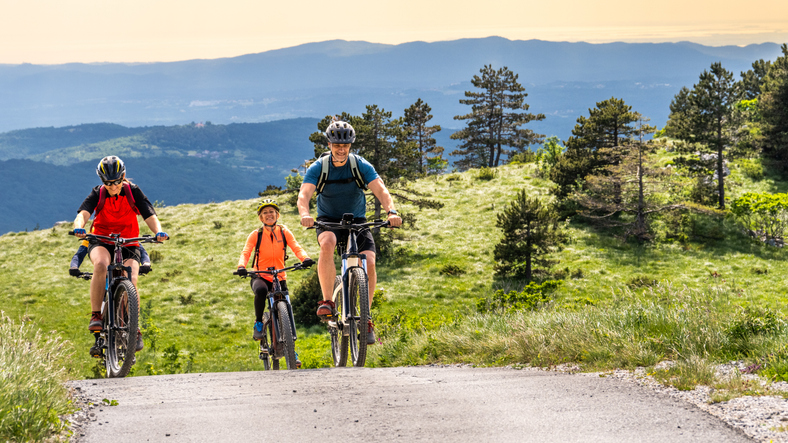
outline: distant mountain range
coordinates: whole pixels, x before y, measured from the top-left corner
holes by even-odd
[[[546,120],[527,125],[538,133],[568,138],[577,118],[600,101],[617,96],[660,127],[666,123],[670,101],[682,86],[693,86],[701,72],[717,61],[737,75],[759,59],[773,60],[781,54],[778,44],[765,44],[742,47],[710,47],[689,43],[635,44],[599,44],[510,40],[495,37],[432,43],[416,42],[390,46],[364,42],[328,41],[233,58],[162,63],[128,64],[0,65],[0,187],[0,232],[48,227],[57,220],[72,219],[89,188],[98,184],[94,171],[98,159],[109,154],[119,155],[128,163],[130,174],[152,198],[171,205],[253,197],[270,184],[282,186],[286,175],[314,153],[307,136],[316,130],[319,118],[342,111],[360,116],[368,104],[376,104],[398,116],[420,97],[432,107],[433,123],[444,127],[435,137],[450,152],[455,144],[448,136],[463,125],[452,117],[469,112],[468,107],[459,103],[465,91],[474,90],[470,81],[483,65],[506,66],[519,75],[519,80],[526,88],[531,112],[546,114]]]
[[[73,220],[77,209],[92,187],[101,184],[95,172],[98,159],[111,154],[119,155],[125,162],[129,177],[142,188],[151,200],[169,205],[253,198],[269,185],[283,186],[285,176],[305,160],[314,156],[314,149],[308,142],[308,135],[317,130],[317,120],[305,118],[273,122],[222,125],[195,124],[167,127],[128,128],[112,124],[86,124],[68,127],[19,130],[0,134],[0,188],[6,190],[0,194],[0,234],[10,231],[50,227],[59,220]]]
[[[599,44],[510,40],[494,37],[430,43],[416,42],[397,45],[374,44],[365,42],[329,41],[225,59],[136,64],[0,65],[0,131],[36,127],[77,125],[83,123],[108,122],[128,126],[180,125],[191,122],[211,121],[216,124],[269,121],[301,117],[317,118],[344,111],[357,115],[363,113],[365,105],[376,104],[398,115],[420,97],[433,107],[434,122],[448,129],[462,127],[452,116],[468,112],[458,101],[465,91],[473,89],[469,81],[483,65],[506,66],[518,74],[529,95],[530,111],[547,114],[547,120],[531,124],[537,132],[567,138],[577,118],[602,99],[620,97],[659,126],[666,122],[670,100],[682,86],[691,86],[711,63],[719,61],[736,75],[751,68],[751,63],[761,58],[771,60],[780,55],[779,44],[713,47],[689,43],[621,43]]]

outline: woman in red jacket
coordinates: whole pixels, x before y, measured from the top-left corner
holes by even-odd
[[[85,226],[95,210],[92,233],[107,236],[115,233],[125,238],[139,237],[139,226],[137,215],[141,216],[152,232],[156,233],[157,240],[162,241],[170,238],[162,231],[161,224],[157,217],[153,206],[137,185],[131,183],[126,177],[126,169],[122,160],[115,156],[107,156],[100,161],[96,171],[103,184],[95,187],[83,202],[74,221],[74,234],[81,239],[86,236]],[[114,252],[114,244],[99,243],[90,245],[88,253],[94,267],[90,287],[92,314],[88,329],[92,332],[100,332],[103,328],[101,310],[107,270]],[[131,280],[136,289],[140,263],[139,245],[127,247],[123,251],[124,265],[132,268]],[[141,333],[138,331],[136,350],[141,351],[144,346]]]
[[[252,270],[264,270],[270,267],[281,269],[285,267],[286,251],[288,245],[305,267],[311,266],[314,262],[296,240],[290,230],[283,225],[277,225],[280,216],[278,203],[271,199],[264,199],[257,207],[258,218],[263,224],[260,228],[250,233],[238,262],[239,275],[246,275],[246,266],[259,242],[259,247],[252,263]],[[254,293],[255,321],[253,332],[253,340],[260,340],[264,337],[263,322],[263,316],[266,298],[273,285],[273,277],[265,274],[252,275],[251,286]],[[286,274],[282,272],[279,277],[282,290],[287,291]]]

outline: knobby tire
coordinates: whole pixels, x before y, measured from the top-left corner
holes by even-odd
[[[138,327],[139,301],[136,290],[130,280],[121,280],[114,288],[113,296],[115,328],[111,328],[108,322],[105,322],[107,337],[107,350],[105,361],[108,378],[114,378],[125,377],[130,371],[135,361],[136,344]]]
[[[284,342],[279,344],[284,347],[284,355],[288,370],[297,369],[296,361],[294,341],[292,328],[289,319],[289,314],[287,304],[283,301],[277,302],[278,320],[278,325]]]
[[[338,296],[334,299],[337,315],[334,320],[337,326],[329,326],[329,331],[331,340],[332,354],[335,367],[343,367],[347,365],[348,345],[348,336],[343,334],[343,332],[339,327],[342,317],[342,293],[340,289]],[[337,288],[341,287],[342,280],[341,276],[336,276],[334,287],[332,294],[337,294]]]
[[[353,366],[362,368],[365,364],[367,348],[367,334],[368,322],[370,318],[368,286],[367,276],[362,268],[351,268],[349,277],[350,301],[349,311],[352,315],[349,334],[350,348]]]
[[[272,340],[271,328],[270,319],[264,326],[265,333],[260,343],[260,358],[263,362],[264,370],[271,370],[271,358],[270,351],[269,340]]]

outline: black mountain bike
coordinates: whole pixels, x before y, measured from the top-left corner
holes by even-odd
[[[283,291],[277,274],[285,271],[307,269],[299,262],[293,266],[277,270],[273,267],[258,271],[247,271],[247,275],[258,274],[267,274],[273,277],[273,286],[268,295],[267,311],[263,318],[264,337],[260,341],[260,349],[259,358],[263,361],[264,370],[279,370],[279,359],[285,358],[287,369],[297,369],[298,365],[295,350],[295,343],[297,336],[292,307],[288,291]],[[233,275],[239,275],[237,270]]]
[[[101,310],[103,317],[103,331],[94,333],[95,343],[91,350],[93,357],[103,359],[105,365],[108,378],[125,377],[136,361],[135,356],[139,318],[139,299],[135,288],[130,279],[131,268],[123,265],[122,249],[130,243],[136,242],[143,243],[162,243],[149,235],[133,238],[123,238],[116,234],[108,236],[93,234],[87,234],[85,239],[93,244],[102,242],[115,244],[114,255],[107,272],[104,297]],[[75,276],[87,280],[92,280],[92,273],[82,273]],[[69,231],[69,235],[74,235],[73,231]]]
[[[337,250],[346,250],[342,255],[342,270],[335,280],[332,298],[334,303],[337,315],[328,321],[328,329],[331,339],[332,355],[335,366],[346,367],[349,348],[353,366],[361,367],[365,365],[367,346],[367,325],[370,318],[368,279],[366,268],[366,257],[358,251],[357,234],[373,227],[390,227],[389,222],[380,220],[359,224],[353,224],[353,214],[344,214],[341,223],[335,223],[315,221],[315,226],[324,229],[344,229],[349,231],[346,243],[337,243]]]

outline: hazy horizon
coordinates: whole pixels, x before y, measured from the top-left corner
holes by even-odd
[[[498,36],[512,40],[532,40],[601,43],[657,43],[687,41],[709,46],[745,46],[751,44],[788,42],[788,2],[781,0],[755,0],[744,7],[735,0],[703,0],[695,2],[676,0],[634,4],[624,0],[601,0],[596,3],[556,0],[547,4],[531,4],[517,0],[491,0],[482,4],[468,0],[441,1],[399,0],[396,5],[354,0],[333,4],[312,0],[264,4],[255,0],[229,0],[220,3],[203,0],[141,0],[136,3],[44,0],[33,2],[0,0],[0,64],[46,64],[115,62],[137,63],[226,58],[330,40],[362,41],[395,45],[415,41],[433,42]]]

